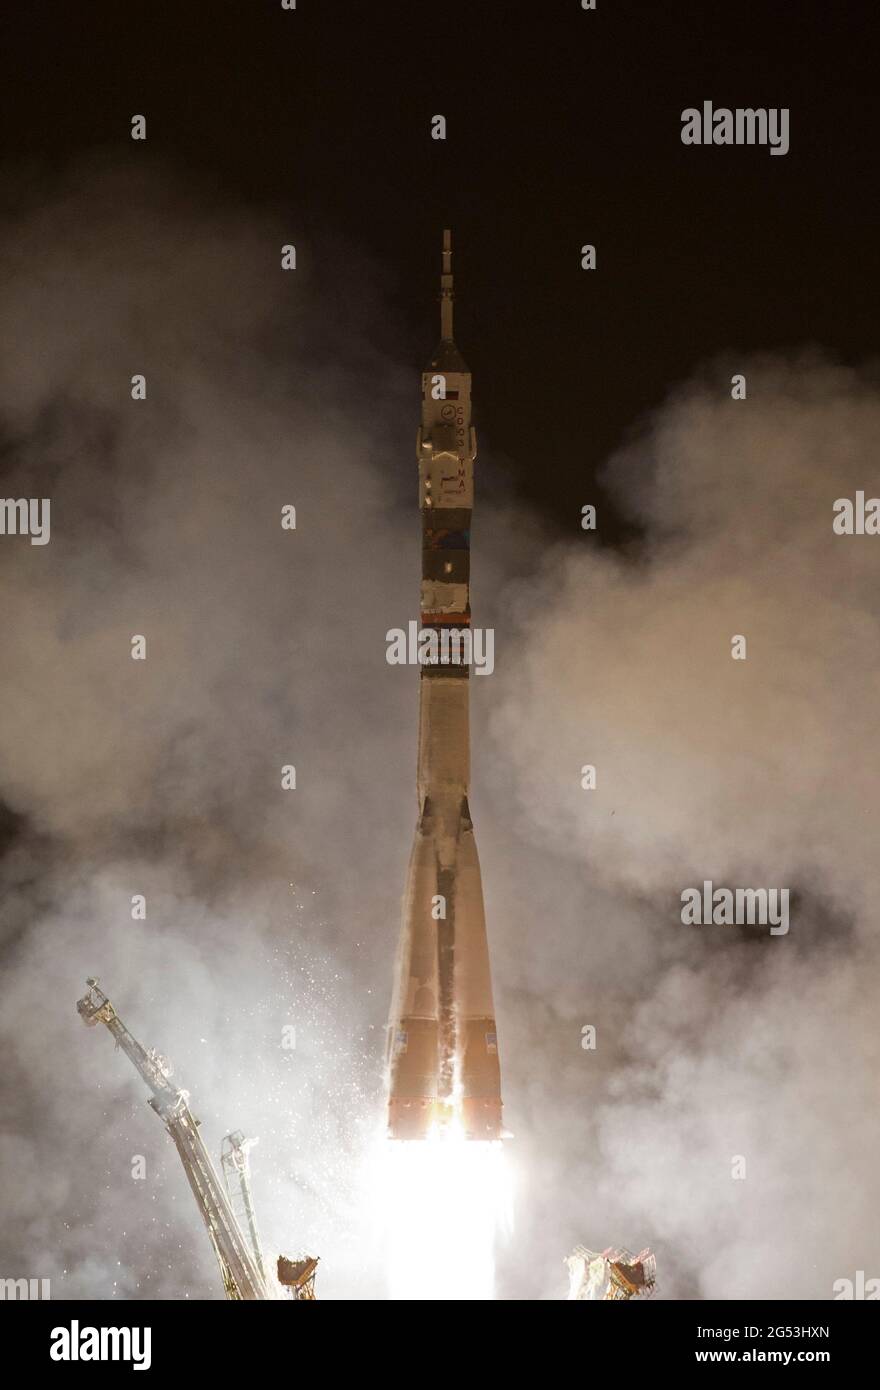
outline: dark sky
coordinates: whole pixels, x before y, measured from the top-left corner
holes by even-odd
[[[282,211],[307,257],[304,269],[330,287],[351,247],[368,254],[383,280],[376,301],[376,341],[387,339],[381,304],[393,306],[396,353],[403,324],[417,369],[430,346],[439,228],[454,228],[459,280],[457,335],[472,368],[482,442],[505,459],[510,486],[575,531],[595,471],[641,416],[699,364],[719,353],[817,345],[848,363],[872,354],[876,340],[877,228],[873,217],[877,120],[876,23],[871,5],[746,0],[738,4],[600,0],[596,12],[582,12],[578,0],[523,4],[447,0],[438,6],[361,0],[301,0],[295,13],[281,10],[280,0],[59,6],[51,0],[33,0],[7,23],[2,125],[7,157],[44,170],[99,151],[160,159],[233,203]],[[784,158],[761,148],[689,148],[680,144],[680,111],[707,98],[717,106],[790,107],[792,148]],[[149,117],[147,147],[132,145],[128,122],[135,111]],[[587,241],[598,247],[598,271],[581,271],[579,249]],[[430,117],[447,117],[446,143],[430,139]]]

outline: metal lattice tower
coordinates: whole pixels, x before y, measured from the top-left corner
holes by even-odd
[[[149,1103],[162,1120],[178,1151],[220,1267],[227,1298],[235,1300],[267,1300],[273,1298],[262,1268],[249,1248],[229,1199],[225,1193],[199,1132],[199,1122],[190,1111],[187,1092],[177,1088],[170,1082],[171,1066],[154,1049],[146,1050],[131,1034],[94,978],[88,978],[88,993],[76,1003],[78,1012],[89,1027],[103,1022],[153,1093]]]
[[[246,1138],[239,1129],[224,1136],[221,1148],[221,1164],[229,1202],[240,1227],[248,1233],[251,1251],[262,1278],[267,1279],[264,1257],[255,1216],[250,1183],[249,1150],[258,1142],[256,1138]]]

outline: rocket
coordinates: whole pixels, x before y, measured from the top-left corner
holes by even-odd
[[[417,1140],[457,1127],[470,1140],[494,1140],[502,1137],[500,1071],[480,868],[469,803],[470,541],[476,437],[471,421],[471,374],[453,339],[453,285],[450,231],[443,232],[441,285],[441,340],[422,375],[421,425],[416,438],[422,532],[421,629],[437,639],[420,642],[419,717],[417,777],[418,816],[406,883],[387,1048],[389,1137],[400,1140]]]

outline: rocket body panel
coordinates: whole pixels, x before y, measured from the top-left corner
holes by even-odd
[[[457,998],[460,1015],[463,1019],[481,1019],[494,1016],[492,990],[480,868],[474,832],[472,826],[462,832],[456,866],[457,898],[456,927],[456,948],[459,973]]]
[[[426,799],[430,796],[435,806],[435,815],[444,817],[446,822],[458,816],[462,799],[466,796],[469,778],[469,728],[468,681],[449,677],[422,678],[420,685],[420,710],[417,784],[420,804],[423,813]]]
[[[421,626],[445,645],[446,656],[429,656],[421,666],[417,781],[419,817],[407,875],[396,982],[388,1035],[389,1133],[395,1139],[425,1138],[433,1127],[458,1122],[469,1138],[497,1139],[501,1134],[500,1074],[479,859],[467,800],[470,774],[469,735],[470,537],[476,438],[471,422],[471,376],[452,338],[452,282],[448,233],[444,237],[441,313],[442,339],[422,377],[422,417],[417,442],[422,539]]]
[[[391,1073],[389,1127],[393,1138],[424,1138],[431,1127],[457,1118],[469,1138],[500,1138],[501,1129],[500,1071],[479,861],[466,799],[460,803],[457,817],[447,819],[439,809],[435,814],[430,801],[416,829],[405,895],[396,989],[389,1030],[389,1065]]]

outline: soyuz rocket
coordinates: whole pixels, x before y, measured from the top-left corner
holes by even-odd
[[[418,1140],[454,1128],[473,1141],[502,1138],[500,1072],[480,869],[469,804],[470,538],[476,441],[471,419],[471,374],[454,341],[450,231],[443,232],[440,342],[422,375],[421,425],[417,437],[422,538],[421,629],[435,632],[447,659],[421,656],[417,779],[418,817],[406,881],[394,993],[388,1031],[388,1134],[395,1140]],[[448,651],[463,655],[465,659],[448,661]]]

